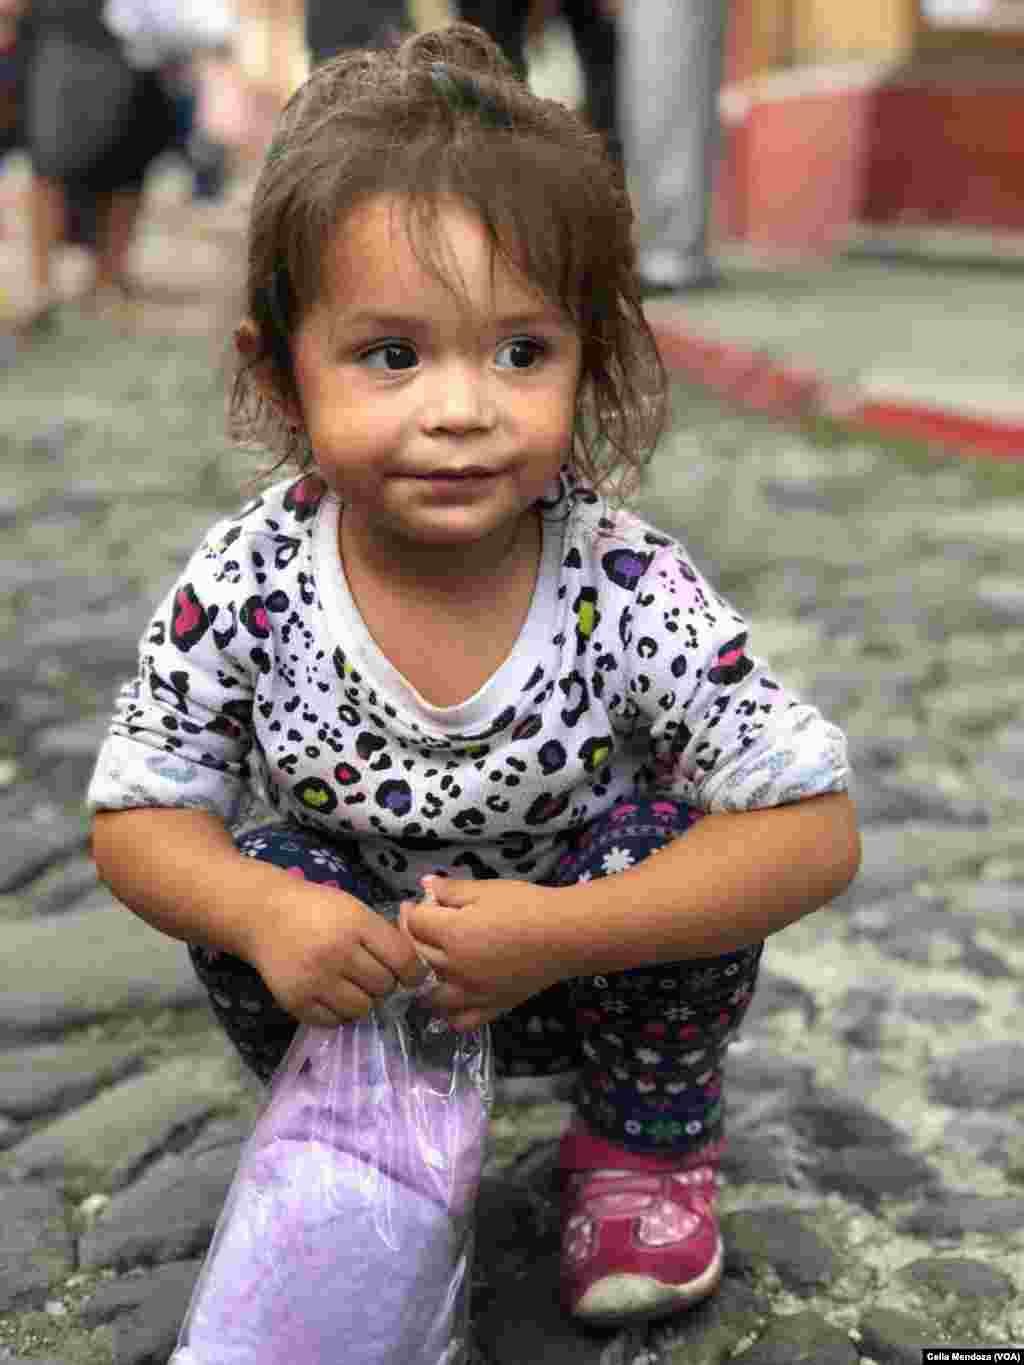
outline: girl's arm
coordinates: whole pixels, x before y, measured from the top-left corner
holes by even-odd
[[[601,975],[649,965],[718,956],[757,942],[826,904],[851,882],[859,865],[860,846],[853,803],[844,793],[833,793],[774,808],[705,816],[675,841],[627,871],[567,887],[549,888],[516,881],[429,879],[435,901],[405,906],[405,922],[423,957],[436,967],[445,982],[434,999],[459,1028],[474,1028],[560,980],[583,975]]]
[[[213,813],[194,809],[147,807],[136,809],[101,811],[94,816],[91,846],[99,876],[119,900],[156,929],[173,938],[233,954],[251,961],[254,927],[278,890],[279,869],[240,856],[223,822]]]
[[[706,815],[678,839],[637,865],[618,874],[560,889],[558,921],[550,926],[555,954],[572,964],[575,976],[624,970],[646,964],[719,956],[763,939],[828,903],[851,883],[861,860],[854,802],[844,793],[833,793],[770,809]]]
[[[255,966],[282,1007],[303,1022],[327,1026],[366,1014],[377,998],[388,994],[399,981],[414,987],[426,974],[408,937],[349,894],[294,878],[282,869],[240,855],[220,818],[194,809],[148,807],[97,813],[94,822],[92,847],[99,874],[117,897],[154,928],[172,937],[236,955]]]

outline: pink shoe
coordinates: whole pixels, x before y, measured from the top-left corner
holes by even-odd
[[[721,1143],[672,1169],[664,1158],[647,1159],[619,1150],[629,1166],[646,1164],[648,1169],[601,1168],[569,1171],[563,1198],[561,1266],[562,1302],[567,1313],[589,1324],[604,1326],[661,1318],[686,1308],[710,1294],[717,1286],[722,1274],[723,1251],[714,1204],[717,1193],[716,1167]],[[573,1145],[571,1133],[563,1142],[563,1153]],[[588,1148],[595,1140],[583,1138]]]

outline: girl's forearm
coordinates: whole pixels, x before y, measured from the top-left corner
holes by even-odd
[[[854,806],[846,794],[831,794],[776,808],[705,816],[676,840],[632,869],[558,890],[558,913],[550,927],[552,955],[573,975],[604,974],[656,963],[719,956],[763,939],[826,904],[851,883],[860,861],[860,844]]]
[[[280,869],[240,856],[223,822],[214,815],[196,810],[161,808],[98,812],[93,824],[92,851],[100,876],[119,900],[155,928],[176,939],[225,950],[251,961],[254,928],[273,914],[274,902],[289,890],[292,882]]]

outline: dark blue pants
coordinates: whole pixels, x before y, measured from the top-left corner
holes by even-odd
[[[498,1073],[510,1076],[536,1076],[578,1071],[575,1101],[580,1115],[593,1132],[636,1151],[688,1154],[720,1138],[722,1130],[721,1084],[724,1055],[752,997],[763,944],[757,943],[728,955],[567,980],[535,996],[491,1024]],[[215,1013],[245,1062],[266,1082],[273,1074],[295,1032],[296,1020],[281,1009],[254,968],[230,954],[190,946],[193,965],[208,990]],[[700,817],[675,800],[637,800],[622,803],[573,837],[548,884],[565,885],[613,874],[637,863],[681,835]],[[237,840],[240,851],[321,884],[335,885],[370,905],[393,900],[393,893],[347,848],[326,845],[322,838],[296,827],[271,826],[246,833]]]

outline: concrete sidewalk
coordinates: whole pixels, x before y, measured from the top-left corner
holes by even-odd
[[[935,256],[904,259],[837,258],[830,262],[786,261],[726,247],[717,254],[725,281],[719,289],[650,301],[647,310],[672,371],[741,405],[786,419],[826,416],[880,434],[918,439],[970,455],[1024,458],[1024,339],[1018,321],[1024,308],[1024,267],[1000,254],[968,264]]]

